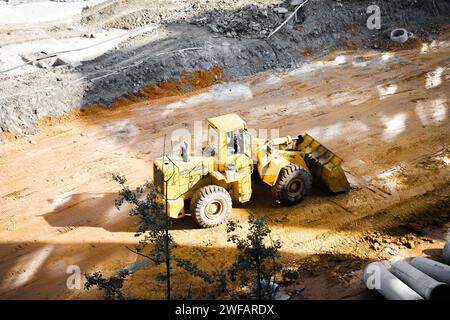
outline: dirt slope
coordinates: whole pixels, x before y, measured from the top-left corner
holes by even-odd
[[[0,147],[0,297],[4,299],[25,298],[67,298],[98,297],[98,293],[66,289],[68,265],[79,265],[83,272],[102,270],[108,273],[135,261],[136,257],[124,248],[137,242],[133,235],[137,222],[126,215],[126,208],[119,214],[113,206],[118,186],[111,182],[110,173],[119,172],[127,176],[131,185],[139,185],[151,176],[151,159],[160,154],[163,136],[181,128],[192,129],[195,121],[230,112],[241,115],[253,129],[279,130],[279,135],[294,135],[307,131],[341,156],[353,187],[347,195],[330,195],[317,189],[302,203],[290,208],[275,206],[264,186],[256,184],[252,202],[233,209],[232,218],[244,220],[249,211],[267,217],[275,236],[283,241],[283,259],[286,265],[301,268],[305,275],[292,289],[305,286],[305,290],[293,298],[356,298],[364,294],[359,272],[366,261],[373,259],[432,253],[439,260],[439,254],[432,250],[441,247],[449,229],[449,135],[448,106],[450,49],[448,41],[437,41],[407,51],[391,52],[358,51],[336,52],[322,60],[316,60],[288,73],[266,73],[239,83],[224,83],[188,94],[139,102],[124,107],[72,116],[69,121],[48,121],[33,138],[22,138]],[[222,226],[209,230],[196,229],[190,218],[175,221],[172,231],[180,250],[200,260],[199,248],[206,252],[214,264],[229,261],[232,254]],[[127,287],[133,293],[159,299],[163,295],[149,278],[154,269],[132,278]],[[415,247],[406,250],[401,237],[414,239]],[[175,290],[185,290],[181,286],[180,275],[175,276]],[[194,283],[194,294],[201,295],[204,288]]]
[[[125,42],[101,56],[77,66],[62,64],[42,69],[36,67],[27,73],[20,75],[0,73],[0,129],[8,134],[17,135],[34,133],[36,121],[45,116],[58,116],[75,109],[98,102],[108,104],[124,94],[137,91],[149,83],[168,80],[184,72],[217,67],[222,68],[226,79],[235,81],[262,71],[296,67],[312,56],[322,56],[335,49],[344,48],[386,48],[395,45],[388,39],[392,28],[403,27],[414,33],[417,39],[427,41],[447,27],[450,8],[448,1],[440,0],[430,1],[390,0],[379,1],[382,18],[381,29],[369,30],[366,25],[368,17],[367,9],[374,1],[364,0],[354,1],[310,0],[300,12],[296,23],[283,28],[268,40],[267,35],[284,20],[273,12],[273,8],[282,5],[292,10],[288,1],[270,0],[235,0],[231,1],[215,0],[164,1],[136,0],[130,1],[112,0],[86,10],[74,20],[60,22],[1,27],[0,32],[1,46],[29,44],[36,40],[45,40],[53,43],[84,35],[102,38],[98,33],[104,28],[124,28],[128,30],[150,24],[156,28]],[[36,49],[35,55],[46,49],[41,43]]]

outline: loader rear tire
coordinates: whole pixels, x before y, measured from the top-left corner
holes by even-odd
[[[283,168],[280,173],[276,183],[273,188],[274,194],[276,198],[282,205],[287,206],[295,204],[301,201],[311,189],[312,185],[312,177],[305,169],[294,164],[290,164]]]
[[[191,206],[190,211],[193,219],[201,228],[211,228],[219,225],[228,217],[231,212],[232,206],[232,200],[230,194],[222,187],[215,185],[208,185],[197,190],[192,199],[191,200]]]

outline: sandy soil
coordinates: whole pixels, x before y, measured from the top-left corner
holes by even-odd
[[[163,136],[181,128],[192,129],[195,121],[230,112],[241,114],[252,129],[278,129],[280,135],[309,132],[343,158],[353,188],[348,194],[332,195],[316,188],[302,204],[289,208],[275,206],[264,186],[256,184],[252,202],[233,208],[232,219],[244,220],[249,212],[267,217],[275,237],[282,239],[283,262],[288,266],[301,269],[302,276],[298,282],[288,287],[293,297],[302,299],[319,298],[330,299],[377,298],[365,290],[361,278],[361,269],[367,261],[429,254],[439,260],[439,249],[449,237],[449,167],[450,162],[448,108],[450,42],[440,41],[406,51],[384,53],[369,51],[336,52],[324,59],[315,61],[288,73],[266,73],[239,83],[221,84],[187,94],[138,102],[104,111],[77,113],[62,119],[51,119],[41,124],[41,131],[30,138],[21,138],[0,147],[0,299],[96,298],[100,293],[66,289],[67,266],[78,265],[83,273],[101,270],[107,274],[137,260],[125,247],[137,243],[133,233],[138,222],[127,215],[126,207],[120,213],[113,207],[118,185],[111,181],[111,172],[125,174],[134,187],[151,177],[151,160],[160,154]],[[178,251],[200,261],[205,251],[209,259],[201,265],[227,263],[234,252],[227,242],[224,226],[209,230],[197,229],[190,218],[175,221],[172,232],[179,246]],[[125,285],[130,293],[160,299],[164,294],[149,276],[156,271],[150,268],[133,276]],[[174,290],[186,290],[183,274],[174,275]],[[194,293],[199,298],[206,288],[194,283]],[[401,243],[405,237],[415,244],[409,250]]]
[[[267,36],[284,20],[272,10],[281,5],[292,11],[289,0],[126,0],[110,0],[84,10],[79,14],[68,18],[64,13],[70,3],[47,3],[29,4],[59,6],[62,10],[51,10],[53,14],[60,13],[60,20],[0,25],[0,144],[5,140],[2,133],[13,135],[33,134],[36,130],[36,122],[44,116],[60,116],[70,111],[96,103],[109,104],[122,95],[140,90],[149,83],[168,80],[184,72],[220,67],[228,81],[240,81],[245,77],[269,70],[295,68],[312,57],[324,56],[336,48],[359,49],[385,49],[403,45],[393,43],[389,37],[392,28],[404,27],[415,35],[415,41],[429,41],[448,28],[448,17],[450,13],[450,2],[443,0],[426,1],[384,0],[379,1],[384,16],[380,29],[367,29],[369,0],[351,1],[311,0],[299,12],[297,22],[283,27],[268,40]],[[8,8],[18,12],[22,6]],[[60,53],[69,48],[76,51]]]

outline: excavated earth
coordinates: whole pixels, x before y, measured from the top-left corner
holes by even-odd
[[[291,10],[290,1],[270,0],[235,0],[231,1],[215,0],[164,1],[160,0],[130,0],[125,3],[118,0],[111,0],[88,8],[72,19],[55,22],[0,26],[0,130],[6,135],[18,135],[36,132],[36,121],[45,116],[60,116],[69,111],[97,103],[108,105],[123,94],[136,92],[148,84],[176,78],[180,73],[219,67],[223,69],[225,79],[234,81],[266,70],[296,67],[312,56],[323,56],[335,48],[380,49],[396,46],[388,39],[392,28],[402,27],[413,33],[417,39],[429,41],[436,34],[446,29],[450,12],[450,3],[444,0],[422,1],[411,0],[379,1],[381,20],[380,29],[369,30],[367,26],[368,8],[372,1],[364,0],[355,1],[311,0],[298,12],[297,22],[284,27],[268,40],[267,35],[285,19],[276,15],[272,9],[282,6]],[[70,63],[62,58],[56,63],[50,58],[35,62],[32,58],[43,58],[41,51],[49,54],[55,51],[47,50],[47,42],[52,44],[67,41],[76,37],[94,37],[91,42],[98,42],[105,38],[103,30],[135,30],[150,26],[149,30],[134,36],[117,44],[115,48],[92,60],[79,64]],[[2,72],[18,65],[8,63],[8,57],[15,47],[25,43],[36,46],[36,56],[22,56],[23,62],[34,61],[34,66],[28,66],[8,72]],[[79,49],[82,45],[73,45],[70,49]],[[189,91],[193,87],[184,87],[183,91]],[[75,50],[74,55],[84,53]]]
[[[300,271],[299,280],[284,282],[283,289],[294,299],[379,299],[378,295],[366,289],[362,280],[362,269],[368,261],[406,258],[421,255],[441,260],[441,248],[450,235],[450,133],[448,112],[449,94],[450,35],[440,20],[448,8],[444,1],[429,1],[436,11],[423,9],[416,1],[390,1],[388,6],[403,18],[394,23],[420,35],[401,46],[391,44],[385,37],[394,20],[380,31],[364,31],[366,15],[351,21],[342,19],[342,24],[360,25],[360,36],[351,37],[352,45],[345,44],[342,37],[333,33],[334,44],[323,38],[330,52],[323,51],[318,41],[301,34],[312,25],[297,26],[299,31],[283,30],[269,41],[258,38],[260,33],[229,34],[211,31],[210,20],[180,21],[175,21],[122,43],[119,48],[74,68],[66,66],[34,70],[0,79],[3,99],[0,118],[6,142],[0,146],[0,299],[64,299],[101,298],[101,292],[67,288],[68,268],[78,265],[82,273],[100,271],[108,275],[141,259],[127,249],[139,241],[133,236],[139,222],[128,215],[127,208],[118,211],[113,204],[119,187],[111,179],[111,173],[124,174],[133,188],[151,178],[151,160],[161,155],[164,135],[171,137],[180,129],[194,130],[205,118],[232,112],[238,113],[259,138],[308,132],[344,159],[344,169],[353,187],[347,194],[332,195],[317,187],[301,204],[286,208],[275,205],[266,186],[255,183],[251,203],[235,205],[231,217],[244,223],[249,213],[266,217],[274,237],[282,241],[282,261],[285,267]],[[171,232],[178,245],[175,253],[195,260],[203,268],[210,270],[230,262],[236,251],[226,240],[225,226],[209,229],[198,229],[189,217],[174,221]],[[138,9],[108,2],[84,11],[80,20],[84,32],[101,24],[112,27],[130,28]],[[133,296],[164,298],[164,289],[152,279],[158,268],[145,266],[125,282],[125,291]],[[333,10],[316,10],[323,18],[355,6],[364,13],[368,1],[322,1]],[[175,271],[173,278],[174,291],[182,295],[187,290],[185,273]],[[137,26],[164,21],[165,6],[161,5],[161,16],[150,10]],[[203,298],[209,287],[193,278],[191,285],[193,297]],[[320,22],[311,19],[320,2],[312,1],[303,19],[318,26]],[[20,34],[27,40],[27,26],[10,28],[11,35]],[[55,35],[70,36],[67,32],[59,23]],[[295,36],[311,45],[293,43]],[[277,43],[288,47],[270,51]],[[42,85],[49,90],[35,92]],[[263,55],[256,47],[271,53]],[[329,34],[324,26],[320,34]],[[179,6],[192,5],[188,0]]]
[[[78,298],[99,296],[82,290],[69,290],[65,287],[68,265],[78,265],[84,273],[99,270],[109,274],[138,258],[125,248],[137,242],[133,232],[138,221],[128,216],[126,207],[119,213],[113,205],[119,187],[111,181],[111,173],[118,172],[127,176],[134,187],[151,177],[151,160],[161,154],[164,133],[170,136],[177,129],[193,129],[195,122],[218,114],[237,112],[261,136],[268,132],[294,135],[307,131],[342,156],[353,189],[347,194],[331,195],[317,188],[302,204],[287,208],[277,206],[269,196],[271,191],[256,183],[252,202],[233,208],[232,218],[244,221],[249,212],[267,217],[275,237],[283,241],[283,261],[287,267],[299,269],[302,274],[300,281],[289,286],[294,298],[350,298],[370,297],[361,280],[361,268],[370,260],[425,255],[440,259],[440,249],[449,235],[449,165],[450,161],[448,107],[450,46],[448,40],[437,41],[432,45],[393,53],[342,51],[289,72],[262,74],[238,83],[220,84],[183,95],[148,100],[106,110],[97,109],[46,122],[30,143],[27,139],[19,139],[2,147],[0,158],[2,176],[1,199],[0,268],[2,276],[0,294],[1,298]],[[179,254],[190,256],[205,268],[229,262],[234,252],[226,240],[225,228],[200,229],[187,217],[174,222],[172,233],[177,241]],[[126,288],[135,295],[162,298],[164,290],[150,280],[154,267],[133,276]],[[185,290],[183,273],[174,275],[174,290]],[[194,294],[200,298],[206,288],[194,282]]]

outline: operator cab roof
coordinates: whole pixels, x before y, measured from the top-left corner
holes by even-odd
[[[220,131],[232,131],[238,129],[246,128],[246,124],[244,120],[239,116],[236,114],[228,114],[224,115],[208,119],[208,121],[211,125],[215,127]]]

